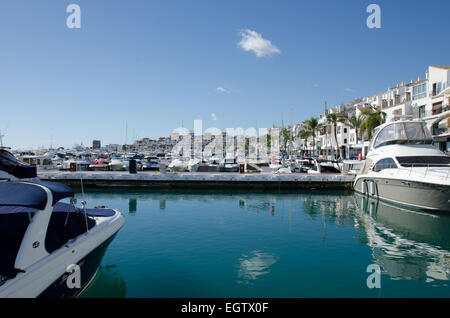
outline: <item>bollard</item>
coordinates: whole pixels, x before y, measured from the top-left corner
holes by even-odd
[[[132,174],[136,174],[137,172],[137,166],[136,161],[135,159],[131,159],[129,162],[129,173]]]

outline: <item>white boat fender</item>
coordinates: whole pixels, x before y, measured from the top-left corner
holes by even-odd
[[[371,180],[369,184],[370,185],[369,187],[370,191],[370,195],[375,196],[376,194],[376,185],[374,180]]]

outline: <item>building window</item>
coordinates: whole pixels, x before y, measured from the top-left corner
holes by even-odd
[[[347,139],[344,139],[344,144],[347,144]]]
[[[344,133],[347,133],[347,128],[344,128]]]
[[[426,97],[426,82],[421,84],[420,84],[413,87],[413,100],[421,99]]]
[[[402,109],[397,109],[393,111],[393,115],[397,116],[401,116],[402,114]]]
[[[443,83],[442,82],[438,82],[436,85],[436,95],[438,95],[443,91],[444,87]]]
[[[440,103],[436,103],[432,105],[432,115],[436,115],[442,113],[442,102],[438,102]]]
[[[421,106],[418,108],[419,112],[419,119],[421,119],[425,117],[425,105]]]

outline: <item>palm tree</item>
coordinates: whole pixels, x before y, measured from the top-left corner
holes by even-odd
[[[336,151],[334,151],[334,156],[336,159],[336,154],[338,147],[339,149],[339,144],[337,138],[337,124],[340,120],[341,117],[339,116],[335,113],[331,113],[327,115],[327,120],[332,124],[334,132],[334,137],[336,141]]]
[[[360,115],[364,121],[361,123],[360,130],[362,136],[365,132],[367,132],[368,140],[370,140],[372,136],[374,129],[378,126],[382,124],[386,121],[386,113],[381,111],[378,109],[374,110],[365,108],[366,109],[361,109],[361,113]]]
[[[292,135],[290,129],[286,128],[284,128],[283,131],[283,145],[284,147],[283,152],[286,152],[287,144],[292,139],[291,137]]]
[[[360,126],[361,127],[363,120],[361,113],[359,116],[353,115],[352,117],[348,118],[341,118],[338,120],[351,128],[351,129],[355,129],[356,140],[356,144],[358,144],[359,130]]]
[[[313,117],[312,117],[308,120],[304,121],[304,123],[312,135],[313,139],[313,156],[315,153],[315,135],[317,130],[321,128],[322,128],[323,125],[318,122],[317,118]]]
[[[298,135],[298,137],[304,140],[304,149],[306,153],[307,138],[308,139],[310,135],[311,137],[311,132],[308,130],[301,130]]]

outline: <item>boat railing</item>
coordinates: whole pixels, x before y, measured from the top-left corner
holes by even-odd
[[[442,179],[447,180],[450,176],[450,165],[442,164],[437,164],[415,163],[408,163],[407,166],[393,166],[389,167],[390,171],[397,170],[397,174],[407,172],[409,177],[413,175],[420,176],[425,178],[425,177],[429,176],[429,173],[433,173],[433,176]],[[412,168],[426,168],[419,170]],[[440,169],[434,169],[438,167]]]

